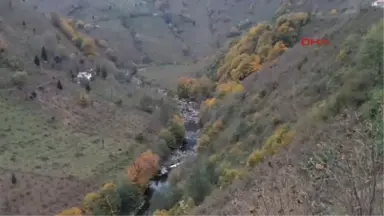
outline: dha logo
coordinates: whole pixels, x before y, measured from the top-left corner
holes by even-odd
[[[301,46],[312,46],[316,44],[319,46],[328,45],[330,45],[329,41],[326,39],[318,39],[306,38],[302,38],[301,41]]]

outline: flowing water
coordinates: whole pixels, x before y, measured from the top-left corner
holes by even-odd
[[[167,180],[170,172],[175,168],[183,163],[187,159],[192,158],[196,156],[196,146],[199,129],[198,122],[199,108],[198,103],[182,99],[175,98],[177,101],[179,112],[184,120],[185,126],[186,131],[185,140],[179,149],[173,151],[168,160],[163,163],[160,170],[156,176],[150,181],[150,184],[146,191],[145,196],[145,200],[135,213],[135,215],[146,215],[150,213],[148,211],[151,205],[150,201],[152,196],[154,192],[162,192],[166,193],[168,189],[169,183]],[[166,91],[162,89],[157,89],[157,91],[166,95]]]

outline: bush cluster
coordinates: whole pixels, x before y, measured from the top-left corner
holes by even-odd
[[[180,147],[183,143],[185,135],[185,129],[184,122],[182,117],[178,115],[174,115],[172,119],[168,122],[167,127],[162,129],[159,134],[159,137],[164,140],[167,145],[169,149],[176,149]]]
[[[232,44],[224,58],[223,64],[219,68],[216,75],[220,83],[226,82],[230,80],[238,81],[243,79],[252,73],[260,70],[263,64],[272,61],[282,54],[287,48],[291,46],[297,41],[298,33],[301,27],[307,23],[309,19],[309,14],[300,12],[298,13],[289,13],[281,15],[277,18],[274,26],[267,23],[261,23],[253,27],[236,43]]]
[[[204,76],[200,78],[192,78],[184,77],[180,78],[178,84],[177,89],[177,93],[180,98],[185,98],[194,99],[194,100],[207,97],[211,95],[215,87],[214,83],[208,78],[208,77]]]
[[[252,167],[256,165],[260,162],[266,157],[274,154],[278,152],[282,148],[290,144],[292,141],[295,135],[295,131],[289,130],[289,129],[288,125],[283,125],[276,129],[274,133],[266,140],[262,148],[254,151],[249,157],[248,160],[248,166]]]
[[[95,56],[96,54],[96,45],[95,40],[88,36],[76,30],[77,26],[75,20],[68,20],[63,17],[60,17],[57,13],[53,12],[51,14],[51,21],[53,25],[60,29],[66,37],[70,40],[87,56]]]

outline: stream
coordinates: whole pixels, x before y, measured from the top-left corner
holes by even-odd
[[[150,215],[151,199],[153,194],[156,192],[168,193],[167,192],[169,186],[168,177],[172,170],[180,165],[188,159],[191,159],[197,155],[196,150],[196,146],[199,130],[198,118],[199,114],[199,104],[195,102],[175,97],[173,98],[177,103],[178,110],[184,121],[185,129],[185,135],[184,140],[179,149],[173,151],[166,161],[162,163],[157,175],[152,178],[149,185],[144,194],[144,200],[140,206],[136,210],[133,215],[135,216],[146,215]],[[141,78],[136,75],[131,75],[127,74],[131,79],[132,83],[140,88],[145,86],[150,88],[163,96],[167,96],[168,92],[163,89],[149,85],[146,86]],[[92,81],[94,76],[93,69],[88,70],[90,71],[80,72],[77,76],[78,83],[81,84],[83,80]]]
[[[155,192],[161,192],[166,193],[169,183],[167,179],[171,171],[175,168],[182,164],[187,159],[192,158],[196,156],[196,147],[197,139],[199,131],[198,119],[199,111],[199,107],[198,103],[190,101],[184,99],[174,98],[177,102],[179,113],[184,120],[186,134],[185,139],[183,143],[180,148],[172,152],[168,159],[163,163],[157,175],[153,177],[145,193],[145,199],[141,206],[137,210],[134,215],[148,215],[152,213],[148,212],[151,205],[150,201],[152,196]],[[164,89],[157,89],[158,92],[166,95],[167,93]]]

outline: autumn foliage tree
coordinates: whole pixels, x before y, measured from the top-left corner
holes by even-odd
[[[180,98],[198,99],[200,97],[209,97],[212,92],[213,91],[215,86],[213,82],[207,77],[205,76],[200,77],[202,78],[197,78],[181,77],[179,80],[177,88],[177,93]]]
[[[197,79],[185,77],[181,77],[179,80],[177,88],[177,93],[179,97],[184,98],[192,98],[197,96],[198,92],[199,84],[197,80]]]
[[[96,44],[94,39],[82,33],[77,31],[76,26],[76,22],[75,20],[67,19],[63,17],[60,17],[57,13],[53,12],[52,14],[51,12],[51,21],[53,25],[60,29],[65,36],[70,40],[87,56],[95,56],[96,54]]]
[[[86,215],[117,215],[120,213],[121,205],[121,200],[115,184],[111,183],[106,183],[96,192],[88,193],[85,197],[83,201],[83,208]]]
[[[159,156],[154,153],[150,150],[146,150],[148,151],[142,153],[134,162],[134,163],[127,168],[127,175],[128,179],[139,187],[144,190],[148,185],[151,178],[156,174],[159,169],[159,160],[160,160]]]
[[[76,207],[74,207],[64,210],[58,214],[54,216],[82,216],[83,214],[82,210],[80,208]]]
[[[218,68],[216,76],[220,84],[230,81],[236,81],[241,80],[253,73],[259,71],[262,67],[264,63],[275,59],[279,56],[289,47],[296,43],[298,38],[298,33],[301,27],[307,23],[309,19],[308,13],[298,12],[300,13],[289,13],[279,16],[274,24],[260,23],[251,28],[235,43],[230,46],[228,51],[224,57],[223,62]]]

